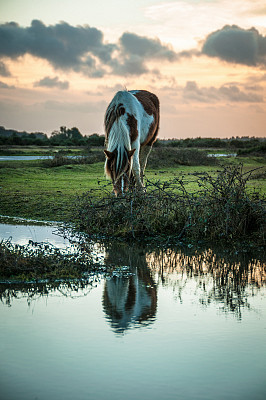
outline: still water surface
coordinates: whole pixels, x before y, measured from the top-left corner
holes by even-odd
[[[31,156],[23,155],[25,156],[20,155],[22,156],[0,156],[0,161],[28,161],[41,159],[45,160],[46,159],[51,159],[54,157],[52,156],[43,155],[39,156]],[[236,153],[213,153],[208,155],[210,157],[235,157],[236,155]],[[73,156],[67,155],[68,158],[76,158],[81,156]]]
[[[47,287],[46,294],[42,294],[29,285],[15,286],[1,285],[2,302],[0,306],[0,399],[78,400],[171,399],[264,400],[266,396],[266,312],[265,265],[260,260],[241,257],[240,261],[220,256],[210,249],[188,253],[180,250],[145,249],[113,243],[104,249],[105,264],[114,266],[114,272],[106,278],[96,279],[85,287],[76,284],[68,285],[63,283],[56,288]]]

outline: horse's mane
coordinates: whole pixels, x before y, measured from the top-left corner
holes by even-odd
[[[125,108],[121,102],[117,104],[115,97],[108,107],[105,114],[105,118],[104,122],[105,126],[107,141],[107,149],[108,151],[116,153],[116,167],[115,174],[117,178],[123,170],[125,164],[128,160],[128,155],[127,151],[131,150],[130,132],[124,120],[120,117],[125,114]]]
[[[123,120],[119,117],[113,124],[109,134],[108,143],[108,150],[112,152],[117,152],[116,169],[116,176],[118,177],[122,171],[125,163],[128,159],[128,155],[127,150],[131,150],[131,145],[129,132],[127,127]]]

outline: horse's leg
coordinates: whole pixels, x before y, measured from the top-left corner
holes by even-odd
[[[147,164],[147,160],[152,148],[153,147],[148,145],[146,146],[141,147],[140,154],[140,171],[142,184],[143,184],[144,172]]]
[[[141,178],[141,171],[139,157],[139,148],[137,148],[133,156],[133,161],[132,170],[135,182],[137,188],[143,188],[143,184]]]

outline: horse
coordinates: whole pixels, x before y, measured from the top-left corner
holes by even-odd
[[[143,179],[148,157],[151,151],[153,145],[157,138],[159,128],[160,110],[159,100],[156,95],[145,90],[126,90],[117,92],[107,108],[104,119],[104,123],[106,139],[106,148],[104,151],[106,157],[105,166],[105,174],[112,180],[115,196],[123,194],[131,186],[140,189],[144,189]]]
[[[147,326],[154,322],[157,311],[157,287],[153,277],[147,265],[146,253],[132,244],[112,242],[107,246],[105,256],[105,263],[108,265],[127,265],[129,274],[126,276],[124,274],[120,276],[115,274],[107,280],[104,285],[104,289],[102,299],[103,310],[111,327],[116,333],[121,334],[125,333],[129,329],[134,328],[138,328],[144,325]]]

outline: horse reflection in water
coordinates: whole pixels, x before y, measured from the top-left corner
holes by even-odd
[[[105,282],[103,297],[103,308],[105,312],[113,330],[117,333],[121,334],[131,328],[135,328],[151,324],[155,319],[157,304],[157,289],[154,281],[147,266],[145,253],[140,251],[138,253],[134,248],[127,246],[120,245],[114,245],[108,249],[106,260],[107,263],[117,265],[117,264],[130,266],[130,276],[115,276]]]

